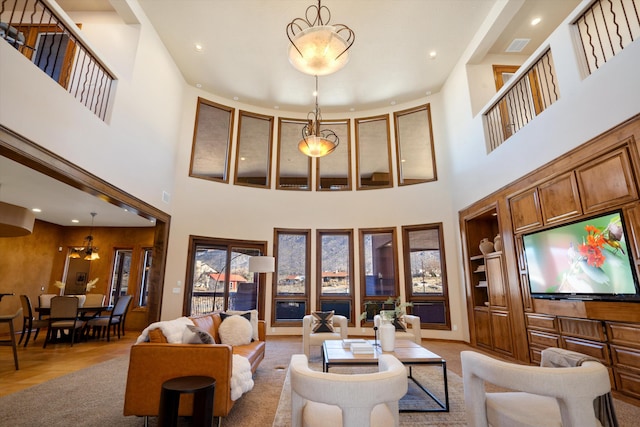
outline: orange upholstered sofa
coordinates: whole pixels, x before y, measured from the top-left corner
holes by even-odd
[[[149,416],[157,416],[159,412],[159,404],[162,384],[167,380],[181,376],[202,375],[212,377],[216,379],[213,415],[219,417],[224,417],[229,413],[234,404],[231,398],[231,382],[233,353],[246,357],[250,362],[252,374],[256,371],[265,354],[266,327],[264,321],[258,320],[258,339],[246,345],[233,346],[221,344],[218,328],[222,320],[218,313],[205,315],[190,318],[197,327],[208,332],[215,340],[216,344],[183,344],[162,342],[162,337],[149,334],[151,342],[142,342],[133,345],[130,352],[130,360],[124,402],[124,415]],[[188,416],[192,414],[193,404],[192,394],[182,396],[179,408],[179,415]]]

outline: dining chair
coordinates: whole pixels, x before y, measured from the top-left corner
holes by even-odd
[[[23,339],[25,339],[24,347],[26,347],[31,336],[32,331],[35,330],[34,341],[36,340],[41,328],[48,326],[48,320],[37,318],[35,318],[32,305],[29,297],[24,294],[20,296],[23,312],[23,326],[21,336],[18,344],[22,343]],[[26,340],[25,337],[25,331],[26,333]]]
[[[47,336],[42,348],[46,348],[47,343],[55,339],[59,331],[68,330],[71,340],[71,347],[74,344],[76,332],[84,328],[86,322],[78,318],[78,310],[79,298],[70,296],[56,296],[51,299],[50,315],[48,319],[48,327]]]
[[[40,294],[38,298],[38,307],[41,308],[50,309],[51,299],[56,296],[58,295],[56,294]],[[48,316],[41,313],[39,313],[39,319],[43,319],[43,316]]]
[[[13,322],[22,315],[23,310],[21,306],[14,314],[0,315],[0,324],[6,323],[9,327],[9,332],[10,336],[8,339],[4,339],[0,340],[0,346],[11,346],[13,350],[14,362],[16,370],[19,370],[19,365],[17,351],[17,346],[15,334],[15,330]]]
[[[99,316],[88,321],[88,326],[93,328],[94,336],[96,335],[96,332],[100,333],[103,338],[106,331],[107,341],[110,341],[111,330],[113,329],[113,334],[117,333],[118,338],[119,340],[124,330],[124,324],[126,313],[132,298],[131,295],[124,295],[119,297],[111,311],[109,316]]]

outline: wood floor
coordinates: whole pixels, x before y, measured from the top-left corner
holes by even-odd
[[[92,339],[74,344],[72,348],[69,343],[48,344],[46,348],[42,348],[44,337],[47,331],[41,331],[36,342],[33,342],[33,336],[25,349],[24,342],[18,349],[19,370],[15,370],[11,346],[0,347],[0,397],[7,395],[107,360],[123,355],[129,354],[129,349],[140,333],[131,331],[119,340],[112,337],[111,341]]]

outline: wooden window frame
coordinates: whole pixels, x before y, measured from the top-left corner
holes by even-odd
[[[279,321],[276,317],[277,305],[282,302],[305,302],[305,314],[309,314],[310,310],[310,297],[311,285],[310,281],[311,247],[311,229],[298,229],[274,228],[273,252],[276,260],[272,283],[272,314],[271,312],[272,321],[271,325],[275,327],[300,327],[302,324],[302,318],[298,321]],[[279,236],[282,234],[301,235],[305,236],[305,277],[304,294],[278,295],[279,241]]]
[[[390,297],[396,298],[400,295],[399,278],[398,253],[397,236],[397,231],[395,227],[388,227],[384,228],[371,228],[359,229],[359,260],[360,282],[360,299],[358,303],[360,307],[360,313],[364,312],[364,302],[375,302],[381,304]],[[392,295],[368,296],[366,290],[365,252],[364,241],[365,234],[384,234],[390,232],[392,246],[394,282],[393,287],[394,291]],[[372,322],[361,319],[361,326],[372,326]]]
[[[236,150],[234,174],[234,185],[242,186],[246,186],[269,189],[271,184],[271,173],[272,155],[273,141],[274,117],[241,110],[239,111],[238,128],[236,142]],[[268,121],[269,123],[268,146],[266,154],[266,169],[265,184],[252,183],[249,177],[249,182],[243,182],[243,178],[238,176],[240,162],[242,161],[240,149],[242,142],[242,137],[243,119],[244,117]]]
[[[390,123],[389,114],[384,115],[369,117],[355,119],[356,156],[357,190],[367,190],[387,188],[393,188],[393,182],[392,155],[390,137]],[[368,186],[363,183],[362,171],[363,167],[360,156],[362,151],[360,137],[360,125],[383,120],[386,125],[387,151],[386,149],[387,157],[388,179],[388,184],[376,186]],[[376,180],[375,172],[370,179],[371,183]],[[380,178],[384,178],[382,175]]]
[[[430,104],[425,104],[414,108],[393,112],[396,144],[396,165],[398,186],[403,186],[429,182],[437,181],[437,172],[436,161]],[[421,112],[422,110],[426,114],[428,131],[429,134],[428,139],[425,143],[430,151],[431,155],[431,166],[433,173],[433,177],[424,179],[416,178],[404,178],[402,163],[403,158],[402,153],[402,143],[401,136],[400,119],[404,116]],[[428,159],[425,159],[424,163],[428,163]]]
[[[311,191],[313,183],[312,182],[312,158],[308,156],[307,163],[307,167],[306,186],[295,184],[297,178],[293,177],[285,178],[281,177],[281,164],[284,159],[282,157],[282,148],[283,144],[282,137],[282,128],[284,123],[294,123],[302,126],[308,122],[305,120],[299,119],[279,118],[278,123],[277,159],[276,172],[276,190],[297,191]],[[291,185],[284,182],[287,180],[291,181]],[[301,152],[300,154],[304,156]]]
[[[323,301],[349,301],[351,306],[348,326],[355,326],[355,297],[354,274],[354,234],[352,229],[317,229],[316,233],[316,308],[320,311]],[[348,240],[349,248],[348,258],[347,263],[348,265],[349,295],[322,295],[322,286],[323,280],[322,273],[322,238],[326,235],[336,235],[347,236]]]
[[[444,242],[443,227],[443,223],[431,223],[418,225],[402,226],[405,288],[406,302],[415,303],[443,303],[445,310],[445,324],[421,322],[421,326],[426,329],[443,330],[451,330],[448,284],[447,280],[445,248]],[[412,286],[411,258],[410,233],[414,231],[431,230],[438,230],[439,248],[441,269],[442,291],[442,295],[422,295],[414,296]],[[411,314],[413,311],[412,307],[407,307],[407,313]]]

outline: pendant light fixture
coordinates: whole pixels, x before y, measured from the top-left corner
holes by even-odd
[[[306,10],[304,18],[297,18],[288,24],[286,32],[291,43],[288,53],[290,63],[297,69],[306,74],[320,76],[331,74],[344,67],[349,59],[348,51],[355,41],[355,33],[347,26],[343,24],[329,25],[331,18],[331,11],[318,0],[317,5],[310,5]]]
[[[90,232],[88,236],[86,236],[82,247],[77,247],[73,249],[68,258],[83,258],[84,260],[91,261],[95,260],[100,259],[98,252],[98,248],[92,245],[94,240],[92,233],[93,231],[94,220],[97,213],[91,212],[92,219],[91,224]]]
[[[315,75],[315,110],[308,113],[308,121],[302,130],[302,139],[298,145],[298,149],[304,154],[310,157],[323,157],[333,152],[339,144],[339,137],[331,129],[320,129],[322,117],[318,103],[318,77]]]

